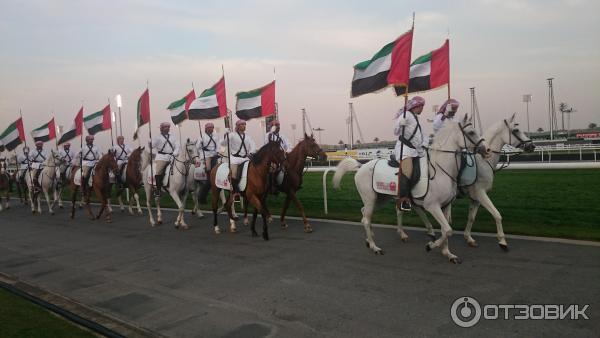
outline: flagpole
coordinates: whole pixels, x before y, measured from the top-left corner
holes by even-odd
[[[28,152],[27,156],[27,160],[28,174],[33,188],[35,185],[35,183],[33,181],[31,170],[30,155]],[[24,127],[24,123],[22,113],[22,111],[20,107],[19,111],[21,122],[23,125],[23,129],[25,129]],[[24,135],[24,147],[27,147],[26,135]],[[30,190],[30,197],[32,193]]]
[[[55,134],[55,146],[58,153],[59,148],[58,145],[58,139],[56,133],[57,129],[56,131],[56,123],[54,115],[54,111],[52,111],[52,118],[54,126],[55,132],[54,130]]]
[[[397,201],[396,206],[399,210],[400,206],[401,180],[402,174],[402,161],[404,145],[404,142],[401,142],[400,154],[400,158],[396,160],[399,162],[398,177],[398,185],[397,183],[398,190]],[[401,118],[405,119],[406,115],[406,110],[408,99],[409,83],[407,83],[404,95],[404,100],[403,117]],[[414,32],[415,12],[413,12],[413,18],[411,30],[411,34],[415,33]],[[401,137],[404,138],[405,128],[405,124],[402,127],[402,132]],[[411,48],[412,50],[412,45]]]
[[[230,176],[232,172],[231,169],[231,159],[230,142],[229,133],[230,133],[233,126],[232,116],[232,112],[231,111],[227,109],[227,114],[225,118],[226,123],[225,124],[226,128],[228,123],[230,131],[226,133],[227,143],[228,168],[229,170]],[[222,63],[222,78],[224,78],[224,66]],[[231,190],[233,193],[233,179],[231,179]]]
[[[450,63],[450,46],[449,42],[450,34],[450,30],[448,27],[447,32],[448,51],[448,77],[447,94],[447,98],[449,99],[451,98],[450,83],[450,68],[451,70]]]
[[[155,180],[155,177],[153,169],[152,157],[153,153],[152,144],[152,138],[151,129],[152,131],[151,124],[151,114],[149,110],[148,122],[149,134],[149,139],[150,159],[149,164],[150,166],[151,180]],[[148,102],[149,100],[149,81],[147,80]],[[156,187],[158,184],[156,181],[155,183]]]
[[[110,106],[110,98],[107,98],[109,110],[110,129],[111,141],[111,145],[114,150],[114,142],[113,129],[112,116],[112,112]]]

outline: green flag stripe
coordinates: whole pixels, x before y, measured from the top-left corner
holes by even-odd
[[[379,51],[369,60],[363,61],[355,65],[354,68],[362,70],[366,69],[373,61],[386,56],[391,53],[394,47],[396,41],[392,41],[394,42],[389,43],[385,46]]]

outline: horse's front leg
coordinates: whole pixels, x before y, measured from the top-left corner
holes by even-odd
[[[488,210],[494,219],[497,227],[497,233],[498,243],[502,250],[508,251],[508,247],[505,235],[503,231],[502,218],[501,214],[496,208],[490,199],[485,191],[481,190],[477,195],[477,199],[486,210]]]
[[[212,194],[213,198],[211,198],[211,203],[213,214],[213,230],[215,234],[219,234],[222,232],[221,231],[218,225],[218,214],[220,213],[218,209],[218,205],[219,201],[215,196],[221,195],[219,189],[215,188],[212,189]]]
[[[144,187],[146,198],[146,204],[148,212],[149,217],[149,221],[152,227],[156,225],[152,212],[151,206],[152,194],[152,188],[151,186],[149,187],[145,185]]]
[[[175,222],[175,227],[177,228],[181,227],[183,229],[187,229],[189,228],[184,219],[185,208],[185,204],[184,201],[186,200],[187,194],[188,193],[184,192],[182,198],[177,191],[171,194],[171,195],[173,199],[178,207],[178,215]]]
[[[291,197],[289,193],[285,195],[287,196],[286,197],[281,211],[280,220],[281,226],[283,229],[287,229],[288,227],[287,222],[286,224],[285,218],[287,211],[291,202]]]
[[[140,215],[144,214],[143,213],[141,208],[139,199],[139,195],[137,191],[135,189],[134,196],[136,202],[137,212]]]
[[[414,209],[417,214],[423,222],[426,228],[427,232],[426,232],[428,237],[429,236],[432,241],[436,240],[435,233],[432,223],[429,220],[426,213],[422,207],[416,206]]]
[[[456,264],[460,264],[462,262],[459,257],[450,252],[448,242],[449,237],[451,237],[452,233],[452,229],[447,220],[447,211],[443,211],[439,206],[434,206],[433,208],[427,209],[435,219],[439,223],[441,227],[441,234],[440,238],[433,242],[429,242],[426,246],[426,250],[429,251],[434,248],[442,246],[442,254],[449,259],[449,261]]]
[[[43,189],[44,191],[45,198],[48,206],[49,212],[52,215],[54,215],[53,204],[55,203],[51,203],[50,194],[48,190],[47,189]]]
[[[263,231],[262,236],[265,241],[269,240],[268,226],[267,219],[268,216],[263,206],[261,199],[255,194],[250,194],[252,195],[248,197],[248,201],[253,204],[253,205],[256,209],[257,212],[260,212],[263,219]]]
[[[304,225],[304,232],[307,233],[311,233],[314,231],[313,230],[307,219],[303,206],[297,197],[296,193],[294,192],[290,192],[291,197],[295,204],[297,208],[300,212],[302,216]]]

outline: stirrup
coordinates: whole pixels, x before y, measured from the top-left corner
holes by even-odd
[[[409,200],[404,200],[406,201],[402,201],[400,205],[400,210],[405,211],[411,211],[412,209],[412,208],[411,204]]]

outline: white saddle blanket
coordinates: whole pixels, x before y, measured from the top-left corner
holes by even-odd
[[[76,174],[75,172],[74,181],[75,185],[80,186],[81,186],[82,180],[82,170],[78,168]],[[88,181],[88,186],[92,187],[95,174],[95,169],[94,167],[91,171],[90,175],[91,175],[90,179]],[[109,182],[113,184],[116,182],[116,178],[114,173],[111,172],[113,171],[109,171]],[[68,174],[70,174],[71,168],[70,167],[67,171],[67,175]],[[66,176],[69,177],[68,175]]]
[[[155,163],[152,163],[152,170],[147,170],[147,181],[150,185],[156,186],[155,178],[152,174],[156,175],[157,171]],[[165,172],[163,179],[163,187],[167,187],[169,182],[169,179],[171,171],[171,164],[168,164],[166,168],[164,174]]]
[[[229,166],[226,164],[222,164],[218,166],[216,176],[216,186],[221,189],[227,190],[231,190],[231,184],[229,178]],[[247,182],[247,177],[248,165],[249,161],[243,162],[242,173],[239,183],[239,191],[243,192],[246,188]]]
[[[194,169],[193,174],[194,180],[198,180],[205,181],[208,179],[208,176],[206,172],[206,167],[204,161],[200,161],[200,165],[197,167],[194,166]]]
[[[388,165],[387,160],[378,160],[374,167],[373,180],[373,188],[377,193],[396,196],[398,192],[398,168],[392,167]],[[428,167],[426,158],[424,156],[420,161],[420,170],[421,174],[419,180],[413,187],[411,191],[412,197],[418,199],[422,198],[426,195],[428,187]]]

